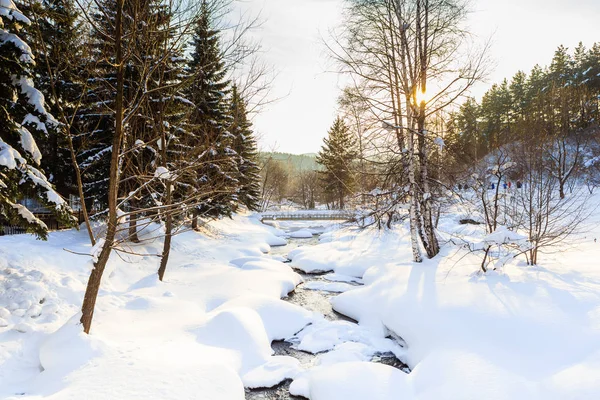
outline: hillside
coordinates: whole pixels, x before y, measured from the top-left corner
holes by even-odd
[[[261,160],[266,160],[270,158],[287,163],[290,169],[297,171],[318,170],[322,168],[316,161],[316,153],[296,154],[277,152],[262,152],[260,154]]]

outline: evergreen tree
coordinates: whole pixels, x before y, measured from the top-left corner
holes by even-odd
[[[77,161],[81,169],[86,203],[90,209],[102,210],[106,208],[108,201],[108,190],[111,153],[115,122],[114,109],[116,94],[115,42],[110,38],[114,36],[116,0],[99,0],[91,13],[94,24],[103,32],[97,32],[93,27],[86,40],[85,46],[89,48],[89,53],[82,63],[84,67],[82,74],[86,85],[80,108],[77,112],[75,125],[76,133],[74,144],[77,150]],[[124,24],[123,31],[127,32],[127,24]],[[131,18],[124,18],[126,22]]]
[[[79,13],[71,0],[43,0],[39,2],[27,2],[24,6],[35,18],[31,28],[27,30],[27,37],[36,60],[34,71],[34,83],[45,97],[46,107],[51,114],[57,117],[63,115],[69,120],[74,114],[83,89],[80,75],[83,44],[81,39],[82,25],[79,20]],[[49,181],[54,184],[58,192],[65,196],[77,192],[76,180],[73,172],[71,155],[65,134],[75,134],[75,132],[65,132],[66,127],[62,125],[48,128],[48,137],[41,143],[42,167],[49,177]]]
[[[239,203],[244,205],[250,210],[258,210],[260,198],[260,169],[258,165],[258,155],[257,146],[252,129],[252,125],[248,119],[245,102],[238,91],[235,84],[232,89],[231,102],[231,108],[232,124],[230,128],[230,132],[234,137],[234,149],[237,154],[237,165],[239,186],[238,199]]]
[[[40,165],[42,155],[35,141],[47,137],[49,128],[59,124],[45,108],[43,95],[34,86],[33,80],[34,56],[29,46],[18,36],[22,28],[30,24],[30,20],[22,14],[11,0],[3,0],[0,16],[0,122],[0,198],[0,217],[11,223],[21,225],[41,238],[46,238],[48,227],[23,205],[17,202],[26,198],[35,200],[52,211],[61,222],[69,224],[73,222],[69,207],[55,191],[43,173],[36,166]]]
[[[236,195],[239,185],[237,180],[236,161],[237,155],[232,148],[234,136],[227,129],[231,124],[226,97],[229,93],[231,84],[227,77],[228,73],[220,46],[220,32],[214,28],[212,11],[207,1],[202,1],[200,14],[191,44],[192,48],[191,60],[188,65],[188,73],[193,78],[186,97],[195,105],[189,122],[193,125],[192,134],[188,140],[188,144],[203,162],[201,167],[196,170],[197,177],[192,184],[195,192],[213,193],[209,198],[195,209],[195,213],[214,217],[230,216],[235,209],[238,200]]]
[[[322,165],[325,169],[321,174],[325,193],[337,201],[337,205],[342,210],[345,206],[345,197],[352,193],[355,183],[353,169],[353,165],[358,155],[357,147],[355,138],[351,135],[349,129],[341,118],[338,117],[328,132],[328,137],[324,139],[324,144],[319,152],[317,156],[317,162]]]

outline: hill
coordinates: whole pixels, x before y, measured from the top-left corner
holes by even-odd
[[[316,153],[296,154],[277,152],[262,152],[260,154],[261,160],[266,160],[270,158],[279,161],[286,163],[291,170],[297,171],[318,170],[323,169],[316,161]]]

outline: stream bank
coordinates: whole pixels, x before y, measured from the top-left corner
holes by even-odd
[[[331,304],[330,299],[339,293],[320,289],[332,283],[336,283],[334,278],[332,281],[332,274],[324,273],[307,273],[295,268],[292,262],[291,266],[297,273],[301,275],[304,281],[284,300],[314,312],[321,314],[328,321],[334,322],[343,321],[358,327],[357,321],[335,311]],[[297,349],[298,342],[297,338],[292,338],[285,341],[276,341],[271,344],[275,355],[284,355],[296,358],[304,368],[308,369],[318,364],[318,356],[328,352],[319,352],[315,354]],[[283,400],[292,399],[303,399],[303,397],[294,396],[288,391],[292,380],[287,380],[274,387],[265,388],[246,389],[246,400],[263,399]],[[301,246],[316,246],[319,242],[319,235],[315,234],[312,238],[289,238],[286,246],[273,247],[270,254],[274,256],[281,256],[286,258],[290,251]],[[375,352],[369,361],[388,365],[408,373],[410,370],[406,364],[399,359],[391,352]],[[312,226],[298,227],[297,220],[294,227],[288,233],[294,230],[317,228]],[[343,283],[354,286],[361,286],[362,282],[359,278],[352,282]],[[387,337],[401,347],[406,346],[403,342],[391,337]],[[298,335],[310,327],[305,327]],[[304,223],[311,224],[310,220]]]

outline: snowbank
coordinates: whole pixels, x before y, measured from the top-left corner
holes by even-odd
[[[385,365],[367,362],[346,362],[324,367],[318,367],[293,382],[290,389],[292,394],[305,397],[311,400],[343,400],[354,399],[389,400],[412,399],[413,395],[406,374],[395,368]]]
[[[24,392],[19,398],[88,399],[130,400],[135,398],[240,400],[245,398],[244,386],[272,386],[301,372],[298,362],[291,357],[271,357],[270,341],[293,335],[312,321],[313,314],[280,300],[303,280],[289,266],[264,254],[274,244],[283,244],[282,231],[263,225],[253,216],[237,216],[232,220],[215,221],[204,227],[206,233],[186,232],[174,237],[170,261],[163,283],[155,277],[158,266],[157,254],[161,251],[162,242],[157,240],[131,246],[148,257],[113,255],[106,269],[96,307],[91,335],[83,335],[78,316],[93,257],[76,255],[93,253],[85,231],[64,231],[50,233],[48,242],[41,242],[28,235],[0,237],[0,399]]]
[[[361,327],[384,334],[390,331],[402,337],[408,345],[406,359],[412,370],[407,379],[394,378],[395,383],[402,382],[393,398],[426,400],[449,399],[504,399],[508,400],[555,399],[597,399],[600,395],[600,310],[600,270],[596,267],[600,254],[600,245],[592,240],[600,235],[600,224],[595,220],[590,222],[593,231],[586,234],[575,247],[565,247],[544,255],[540,266],[528,267],[520,258],[509,261],[500,272],[480,275],[480,257],[448,243],[437,258],[418,264],[412,264],[407,226],[384,232],[349,229],[328,233],[317,247],[295,249],[290,255],[293,266],[306,271],[335,271],[335,278],[341,274],[362,277],[365,285],[343,293],[331,299],[334,309],[359,321]],[[374,394],[360,396],[362,377],[353,375],[351,368],[335,363],[335,372],[326,379],[327,370],[314,370],[297,378],[293,386],[297,393],[316,398],[336,399],[340,392],[347,398],[379,398]],[[488,241],[522,240],[520,236],[500,230],[486,238],[481,228],[459,226],[450,215],[440,222],[442,237],[449,237],[463,229],[470,229],[469,234]],[[303,345],[315,349],[325,346],[326,333],[306,340]],[[339,360],[362,360],[359,348],[340,354]],[[336,376],[344,383],[337,385],[331,382]]]
[[[304,239],[313,238],[313,232],[309,230],[305,229],[299,229],[301,230],[297,230],[290,233],[290,237],[293,238],[300,239]]]

